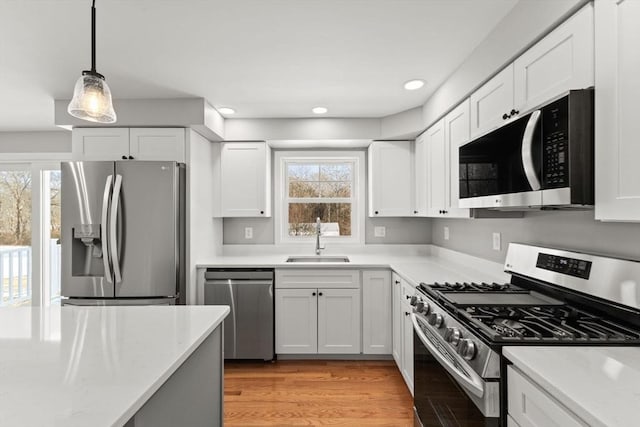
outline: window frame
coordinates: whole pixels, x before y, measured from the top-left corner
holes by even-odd
[[[364,218],[365,206],[365,151],[316,151],[296,150],[294,151],[275,151],[274,166],[274,192],[275,204],[274,209],[275,243],[279,245],[287,245],[311,243],[315,241],[315,236],[289,236],[288,231],[288,203],[289,205],[287,174],[286,165],[291,162],[341,162],[352,162],[354,166],[353,173],[351,204],[351,236],[322,236],[322,241],[340,245],[359,244],[364,244],[365,238],[365,222]]]

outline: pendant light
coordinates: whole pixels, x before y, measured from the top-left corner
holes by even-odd
[[[83,70],[82,75],[75,84],[73,97],[67,108],[68,113],[73,116],[88,121],[102,123],[116,123],[116,114],[113,108],[112,103],[111,93],[103,75],[96,72],[95,43],[95,0],[92,0],[91,15],[91,71]]]

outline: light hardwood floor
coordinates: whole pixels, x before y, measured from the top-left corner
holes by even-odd
[[[278,361],[273,363],[226,362],[225,366],[224,383],[224,404],[225,426],[316,426],[320,425],[343,426],[378,426],[413,427],[412,398],[400,374],[393,361]]]

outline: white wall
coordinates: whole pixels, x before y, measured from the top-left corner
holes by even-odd
[[[188,166],[187,171],[187,210],[188,214],[187,227],[187,304],[196,304],[197,277],[195,264],[210,262],[216,255],[220,255],[222,251],[222,219],[213,219],[214,204],[211,184],[214,180],[213,169],[213,161],[214,151],[219,148],[219,144],[212,143],[194,131],[189,129],[187,149]]]
[[[0,132],[0,153],[71,153],[71,131],[59,130],[61,131],[23,132]]]

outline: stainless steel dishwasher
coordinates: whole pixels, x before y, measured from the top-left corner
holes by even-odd
[[[220,269],[208,268],[205,273],[204,298],[206,305],[229,305],[231,309],[229,316],[224,320],[224,359],[255,359],[272,360],[274,356],[274,304],[273,293],[274,271],[270,269]]]

